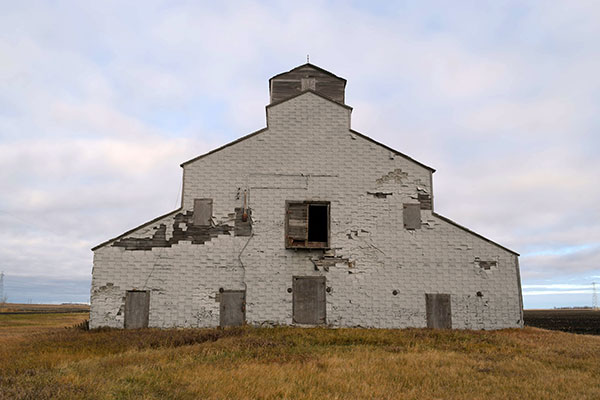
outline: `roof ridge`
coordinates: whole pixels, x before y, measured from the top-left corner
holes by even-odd
[[[306,63],[293,68],[288,71],[279,73],[275,75],[269,79],[269,82],[275,78],[287,74],[296,70],[307,66],[328,74],[336,78],[343,80],[345,85],[347,83],[346,79],[335,74],[325,69],[313,64],[309,62]]]

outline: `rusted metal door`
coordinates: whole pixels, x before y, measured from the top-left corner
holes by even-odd
[[[293,322],[300,324],[326,324],[326,281],[325,277],[293,277]]]
[[[429,328],[444,329],[452,329],[451,308],[451,301],[450,294],[426,294],[426,304],[427,326]]]
[[[149,317],[149,309],[150,291],[126,291],[125,316],[124,325],[125,329],[135,329],[148,327]]]
[[[245,291],[241,290],[227,290],[220,293],[220,327],[235,326],[240,326],[244,324],[245,320]]]

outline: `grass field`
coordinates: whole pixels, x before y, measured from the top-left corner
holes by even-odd
[[[421,329],[399,330],[271,328],[149,330],[133,331],[111,330],[86,331],[68,327],[87,318],[86,313],[0,315],[0,399],[125,399],[134,398],[157,399],[252,399],[306,398],[311,399],[515,399],[571,399],[600,399],[600,337],[548,331],[534,328],[488,332],[474,331],[436,331]]]
[[[90,306],[86,304],[32,304],[10,303],[0,303],[0,314],[7,313],[60,313],[83,312],[89,312]]]

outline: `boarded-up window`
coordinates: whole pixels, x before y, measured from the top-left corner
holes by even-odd
[[[234,231],[235,236],[250,236],[252,231],[251,209],[235,208],[235,212]],[[246,219],[244,222],[244,212],[246,215]]]
[[[418,200],[420,204],[420,209],[423,210],[432,210],[432,200],[430,195],[425,193],[418,193]]]
[[[451,329],[452,327],[450,294],[426,294],[426,306],[427,328],[446,329]]]
[[[147,291],[127,291],[126,294],[125,308],[124,325],[125,329],[135,329],[148,327],[149,315],[149,307],[150,293]]]
[[[307,277],[293,277],[293,322],[300,324],[326,324],[326,277],[317,276],[309,276]]]
[[[277,102],[298,94],[301,90],[301,82],[297,79],[276,79],[271,82],[271,103]]]
[[[301,89],[302,91],[309,90],[316,90],[316,79],[314,78],[302,78],[301,81]]]
[[[209,226],[211,221],[212,215],[212,207],[213,203],[212,199],[194,199],[194,212],[193,210],[194,225],[205,226]]]
[[[418,204],[403,204],[403,214],[404,228],[410,230],[419,229],[421,228],[421,224],[420,205]]]
[[[329,229],[330,211],[329,202],[313,202],[307,201],[303,202],[287,201],[286,206],[285,244],[287,248],[329,248]]]

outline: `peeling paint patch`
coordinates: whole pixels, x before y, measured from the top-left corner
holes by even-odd
[[[453,249],[461,251],[467,251],[472,250],[472,247],[470,245],[466,244],[456,244],[458,245],[454,245]]]
[[[361,234],[365,233],[368,234],[370,233],[370,232],[361,228],[362,229],[350,229],[346,234],[349,239],[353,239],[353,237],[365,236]]]
[[[488,270],[495,269],[497,266],[497,261],[490,261],[478,260],[476,262],[480,268],[481,268],[484,270]]]
[[[390,196],[394,194],[390,192],[368,192],[367,190],[367,194],[370,195],[371,195],[377,198],[387,198],[387,196]]]
[[[329,268],[341,263],[346,263],[350,268],[350,264],[355,265],[349,259],[344,257],[332,255],[323,255],[323,256],[316,258],[311,259],[311,260],[315,267],[318,271],[320,267],[322,269],[325,271],[329,271]]]
[[[220,224],[213,226],[199,226],[193,224],[193,211],[188,211],[185,213],[179,213],[174,216],[173,229],[173,233],[171,238],[167,239],[166,234],[167,227],[164,223],[154,228],[155,232],[151,237],[145,238],[123,238],[113,243],[112,247],[123,247],[127,250],[151,250],[154,248],[169,247],[182,241],[189,241],[193,244],[202,244],[222,234],[228,234],[235,228],[226,224]],[[182,227],[185,226],[185,231]]]
[[[398,168],[379,178],[376,181],[377,184],[383,184],[391,182],[396,183],[402,183],[404,179],[408,179],[408,173],[404,172],[400,169]]]

